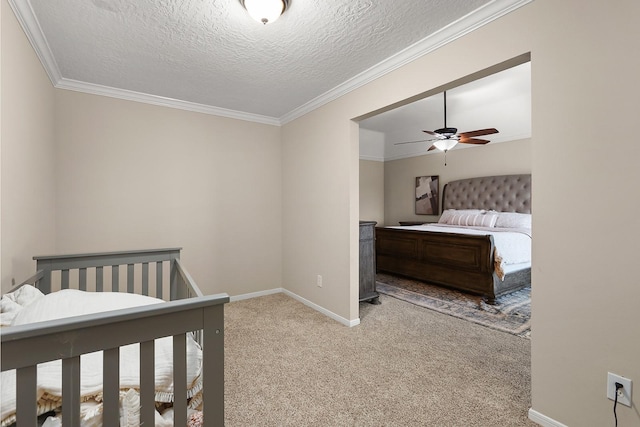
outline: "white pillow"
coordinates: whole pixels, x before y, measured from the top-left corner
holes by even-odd
[[[454,209],[448,209],[444,211],[439,219],[438,223],[443,224],[449,224],[453,215],[458,214],[477,214],[483,212],[478,209],[462,209],[458,210]]]
[[[448,224],[452,225],[465,226],[490,227],[494,227],[496,223],[498,216],[497,214],[482,212],[477,214],[463,213],[458,213],[454,214]]]
[[[498,218],[496,222],[495,227],[500,228],[522,228],[531,229],[531,214],[518,213],[512,212],[498,212]]]

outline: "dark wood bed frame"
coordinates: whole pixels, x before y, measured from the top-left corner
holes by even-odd
[[[456,289],[481,295],[490,303],[494,304],[497,297],[530,285],[531,281],[531,269],[527,268],[506,274],[502,281],[494,271],[494,242],[492,236],[470,235],[377,227],[376,232],[376,258],[378,271],[396,274]],[[531,213],[531,175],[502,175],[453,181],[444,186],[443,193],[443,209],[483,209],[510,212]]]

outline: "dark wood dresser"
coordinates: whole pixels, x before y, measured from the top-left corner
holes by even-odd
[[[368,301],[374,304],[379,304],[379,295],[376,289],[376,266],[375,243],[375,227],[377,223],[374,221],[360,221],[359,228],[359,301]]]

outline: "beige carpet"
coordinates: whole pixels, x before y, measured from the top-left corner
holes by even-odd
[[[225,382],[226,426],[519,426],[536,426],[526,418],[530,400],[530,341],[419,307],[381,294],[381,305],[360,304],[361,325],[350,329],[281,293],[228,304],[225,309]]]

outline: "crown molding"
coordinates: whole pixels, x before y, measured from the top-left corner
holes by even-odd
[[[59,89],[63,89],[145,103],[235,119],[277,126],[282,125],[278,118],[248,113],[154,95],[84,82],[63,77],[49,45],[48,44],[41,27],[28,0],[8,0],[12,9],[37,55],[54,87]]]
[[[497,19],[534,0],[493,0],[429,36],[419,41],[330,90],[286,114],[281,117],[280,121],[283,125],[304,115],[350,92],[399,68]]]
[[[385,158],[383,157],[374,156],[364,155],[360,155],[359,158],[361,160],[373,161],[380,162],[385,162]]]
[[[24,31],[27,38],[33,47],[37,56],[42,64],[49,78],[54,86],[62,78],[61,73],[50,48],[47,42],[41,27],[28,0],[8,0],[10,6]]]
[[[276,126],[280,126],[281,122],[277,118],[266,116],[248,113],[201,104],[170,98],[122,89],[78,81],[76,80],[62,78],[54,86],[59,89],[71,90],[91,94],[105,96],[160,106],[207,114],[241,120]]]
[[[28,0],[8,0],[10,5],[50,79],[54,87],[105,96],[213,115],[277,126],[281,126],[314,110],[416,59],[437,49],[494,20],[534,0],[494,0],[479,8],[433,34],[392,56],[279,118],[253,114],[212,106],[99,85],[63,78],[37,19]]]

